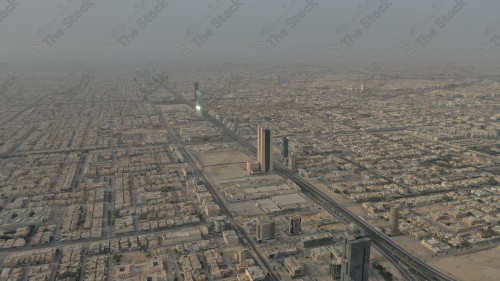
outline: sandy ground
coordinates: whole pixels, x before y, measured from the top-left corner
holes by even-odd
[[[141,263],[145,262],[149,260],[143,252],[133,251],[135,252],[122,253],[122,258],[120,264],[121,265],[130,264],[134,264]]]
[[[224,152],[216,152],[196,153],[197,158],[203,166],[207,167],[208,166],[227,164],[236,163],[245,163],[245,166],[247,161],[251,161],[251,158],[247,154],[242,151],[228,151]]]
[[[402,236],[398,236],[392,237],[393,242],[394,241],[412,253],[416,256],[423,259],[425,261],[432,256],[433,252],[432,252],[421,244],[420,245],[420,241],[412,237],[408,236],[400,235]]]
[[[500,280],[500,247],[496,247],[488,250],[456,256],[450,256],[437,258],[429,262],[430,265],[435,267],[438,269],[455,277],[459,280],[468,281],[489,281]]]
[[[252,201],[246,201],[231,203],[228,204],[230,209],[235,212],[237,216],[243,216],[241,215],[248,216],[257,216],[265,214],[263,210],[255,205],[255,201],[251,200]]]
[[[231,164],[229,165],[214,166],[206,167],[205,166],[204,171],[213,181],[232,179],[239,178],[243,178],[247,176],[246,172],[243,168],[241,164]]]

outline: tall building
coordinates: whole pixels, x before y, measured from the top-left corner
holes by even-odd
[[[259,167],[263,174],[273,171],[272,162],[272,145],[273,147],[272,133],[271,129],[267,128],[263,128],[259,126],[258,129],[258,154],[257,152]]]
[[[301,217],[299,216],[291,216],[289,219],[289,234],[291,235],[295,235],[300,234],[301,230]]]
[[[199,84],[200,83],[196,82],[194,84],[194,100],[196,113],[198,117],[203,117],[204,113],[204,106],[205,108],[204,98],[202,93],[199,89]]]
[[[195,106],[196,112],[198,117],[203,117],[204,113],[204,106],[205,106],[204,102],[204,98],[202,92],[198,90],[197,92],[196,90],[196,99]]]
[[[283,137],[282,146],[282,155],[284,159],[288,158],[289,154],[289,144],[288,139],[287,137]]]
[[[399,206],[395,206],[390,209],[389,222],[390,227],[390,231],[392,235],[398,235],[399,233]]]
[[[291,151],[290,156],[288,160],[288,168],[291,170],[295,170],[296,159],[296,155],[293,151],[292,153]]]
[[[357,229],[352,229],[346,233],[346,237],[344,241],[344,246],[341,281],[368,281],[370,258],[371,239],[367,238]]]
[[[196,82],[194,84],[194,101],[196,105],[197,99],[197,93],[199,89],[199,84],[200,83]]]
[[[257,242],[261,242],[267,240],[275,239],[275,235],[276,231],[275,222],[271,220],[267,219],[259,219],[257,220],[255,237],[257,241]]]
[[[329,269],[329,273],[333,280],[341,280],[342,272],[342,260],[339,258],[341,257],[336,257],[330,261]]]
[[[240,124],[239,117],[235,116],[237,117],[234,117],[234,129],[235,133],[239,134],[239,128]]]

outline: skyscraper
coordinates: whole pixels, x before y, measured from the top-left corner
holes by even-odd
[[[360,231],[356,229],[352,229],[346,233],[346,237],[344,241],[344,248],[342,270],[341,281],[367,281],[369,272],[370,254],[371,240],[362,235]]]
[[[199,84],[200,83],[196,82],[194,84],[194,101],[196,105],[197,100],[197,96],[196,92],[197,93],[199,89]]]
[[[264,174],[273,171],[272,162],[272,147],[273,143],[272,138],[272,133],[271,129],[259,127],[258,128],[258,161],[260,170]]]
[[[288,168],[291,170],[295,170],[296,158],[295,152],[292,152],[291,151],[290,156],[288,160]]]
[[[392,235],[398,235],[399,233],[399,206],[395,206],[390,209],[390,213],[389,220],[390,230]]]
[[[283,137],[282,146],[282,155],[284,159],[288,158],[289,154],[289,146],[288,139],[287,137]]]
[[[196,112],[198,117],[203,117],[204,113],[204,98],[202,92],[198,90],[197,92],[196,90],[196,99],[195,106]]]
[[[291,235],[295,235],[300,234],[301,230],[301,217],[299,216],[291,216],[289,219],[289,234]]]
[[[257,220],[255,237],[258,243],[266,240],[275,239],[275,222],[271,220],[267,219],[259,219]]]

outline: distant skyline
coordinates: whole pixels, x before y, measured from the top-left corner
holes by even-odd
[[[215,64],[225,62],[260,64],[305,62],[315,64],[363,63],[368,60],[400,64],[422,64],[454,61],[465,64],[487,64],[500,60],[500,49],[492,40],[496,30],[500,35],[500,2],[492,0],[451,0],[442,4],[437,0],[359,0],[355,1],[339,0],[282,0],[272,1],[256,0],[192,1],[170,0],[110,0],[106,1],[88,0],[71,1],[63,0],[40,1],[30,0],[0,1],[0,61],[15,66],[32,69],[54,66],[64,66],[68,63],[79,61],[98,67],[154,61],[161,63],[196,64]],[[419,49],[415,56],[413,50],[407,42]],[[42,28],[49,25],[48,32]],[[188,27],[196,31],[189,33]],[[113,25],[117,32],[113,35]]]

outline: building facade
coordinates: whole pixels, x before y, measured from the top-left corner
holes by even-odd
[[[289,234],[292,235],[297,235],[301,233],[301,217],[299,216],[291,216],[289,219]]]
[[[345,239],[344,244],[344,248],[341,281],[368,281],[370,260],[370,254],[371,240],[363,236],[358,233],[353,234],[349,233]]]
[[[271,220],[267,219],[257,219],[255,239],[256,238],[257,242],[260,242],[268,240],[275,239],[275,235],[276,231],[275,222]]]
[[[272,172],[273,168],[272,163],[272,145],[273,147],[272,133],[271,129],[267,128],[263,128],[259,126],[258,129],[258,139],[257,137],[258,143],[258,161],[260,169],[263,174],[270,172]]]

